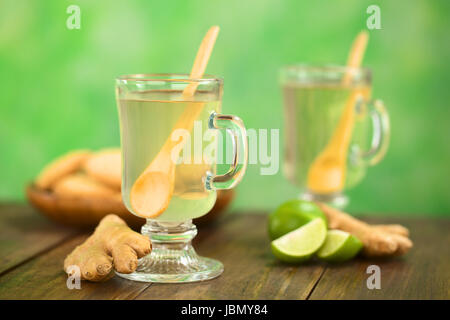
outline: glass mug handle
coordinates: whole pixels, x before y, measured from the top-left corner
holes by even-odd
[[[380,162],[386,154],[389,145],[390,137],[390,123],[389,116],[383,103],[381,100],[365,101],[361,98],[356,106],[357,110],[367,109],[372,122],[373,130],[372,138],[370,148],[366,151],[362,151],[356,148],[357,152],[353,152],[353,163],[356,164],[362,162],[372,166]]]
[[[227,133],[229,133],[232,139],[233,153],[233,161],[230,165],[230,167],[226,173],[221,175],[215,175],[209,172],[208,173],[206,178],[205,185],[207,190],[226,189],[230,189],[236,186],[241,180],[247,168],[248,156],[248,145],[245,127],[242,120],[238,117],[233,115],[226,115],[213,112],[209,119],[209,129],[225,129]]]

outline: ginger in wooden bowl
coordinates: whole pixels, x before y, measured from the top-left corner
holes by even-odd
[[[94,152],[87,150],[79,150],[67,153],[53,161],[43,169],[36,179],[26,187],[26,195],[30,203],[43,214],[52,220],[65,225],[84,228],[91,228],[98,224],[101,219],[108,214],[113,213],[121,217],[133,228],[139,228],[145,220],[130,213],[122,202],[121,193],[121,163],[120,148],[111,148]],[[219,190],[215,206],[204,216],[194,220],[194,223],[201,226],[215,220],[228,207],[234,196],[234,190]]]

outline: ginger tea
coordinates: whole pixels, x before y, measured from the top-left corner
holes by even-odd
[[[186,140],[180,153],[182,161],[175,166],[175,180],[174,191],[168,207],[157,219],[163,221],[183,222],[205,214],[213,207],[216,199],[216,191],[205,190],[205,179],[208,172],[215,174],[216,166],[214,157],[208,157],[212,148],[216,147],[213,130],[208,129],[208,121],[211,113],[220,111],[221,104],[212,94],[197,91],[191,101],[183,101],[182,92],[174,90],[151,90],[126,93],[118,101],[118,105],[121,122],[121,131],[123,162],[123,174],[122,193],[124,202],[128,209],[133,212],[130,202],[130,192],[134,183],[159,152],[167,140],[171,138],[173,129],[179,118],[187,108],[191,108],[196,104],[203,104],[202,110],[194,125],[194,129],[190,131],[190,137]],[[209,139],[205,140],[203,135],[209,130]]]
[[[345,109],[348,100],[353,90],[358,90],[365,96],[371,95],[369,87],[344,86],[339,84],[310,84],[286,83],[283,88],[285,109],[285,153],[284,170],[287,177],[291,182],[303,188],[307,185],[308,172],[313,162],[328,144],[334,133]],[[367,144],[371,126],[368,122],[363,110],[357,110],[350,146],[357,145],[364,148]],[[365,173],[365,167],[348,165],[346,171],[345,189],[358,183],[363,177]],[[351,150],[348,150],[348,155],[351,155]]]

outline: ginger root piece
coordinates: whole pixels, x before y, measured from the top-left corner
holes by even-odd
[[[383,231],[400,235],[407,237],[409,237],[409,231],[406,227],[396,224],[392,224],[386,225],[380,224],[382,225],[372,225],[372,227],[380,230]]]
[[[100,182],[110,187],[115,189],[120,190],[121,186],[121,180],[122,176],[121,167],[121,153],[120,149],[116,148],[109,149],[104,149],[97,152],[92,155],[88,160],[84,162],[83,166],[83,170],[91,177]]]
[[[130,229],[122,219],[115,215],[111,214],[105,217],[101,220],[94,233],[82,244],[74,249],[66,258],[64,262],[64,269],[69,275],[71,270],[70,266],[76,265],[80,268],[82,280],[100,281],[106,278],[110,273],[113,267],[117,271],[121,273],[131,273],[136,270],[138,263],[138,259],[152,252],[150,239]]]
[[[46,189],[50,188],[53,184],[63,177],[75,172],[79,170],[85,160],[86,161],[89,157],[91,153],[87,150],[78,150],[76,151],[70,152],[56,159],[47,165],[43,169],[35,180],[35,183],[39,188]]]
[[[361,240],[364,246],[362,252],[366,257],[382,257],[403,255],[411,249],[413,245],[412,241],[408,238],[409,232],[407,228],[399,225],[370,225],[336,209],[319,202],[316,204],[323,210],[327,217],[330,230],[331,229],[337,229],[349,232]]]
[[[119,191],[114,190],[110,188],[82,173],[75,173],[62,178],[54,185],[53,190],[55,194],[60,195],[65,197],[80,198],[114,198],[121,199],[121,195]]]

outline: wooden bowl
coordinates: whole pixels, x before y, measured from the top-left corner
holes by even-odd
[[[132,214],[127,210],[122,201],[114,199],[90,198],[76,198],[57,195],[50,191],[38,188],[33,183],[26,187],[26,194],[29,202],[43,214],[52,220],[65,225],[73,226],[83,228],[90,228],[97,225],[100,220],[108,214],[113,213],[119,216],[127,222],[131,227],[137,228],[146,221]]]
[[[125,206],[122,201],[108,198],[80,198],[66,197],[55,194],[51,191],[39,188],[33,184],[26,186],[26,195],[30,203],[44,215],[52,220],[65,225],[83,228],[91,228],[96,226],[102,218],[108,214],[113,213],[125,220],[130,227],[137,229],[144,224],[145,220],[130,213]],[[209,223],[214,220],[223,213],[233,198],[234,194],[233,190],[219,190],[216,203],[209,213],[204,216],[193,220],[196,225],[201,225]]]

